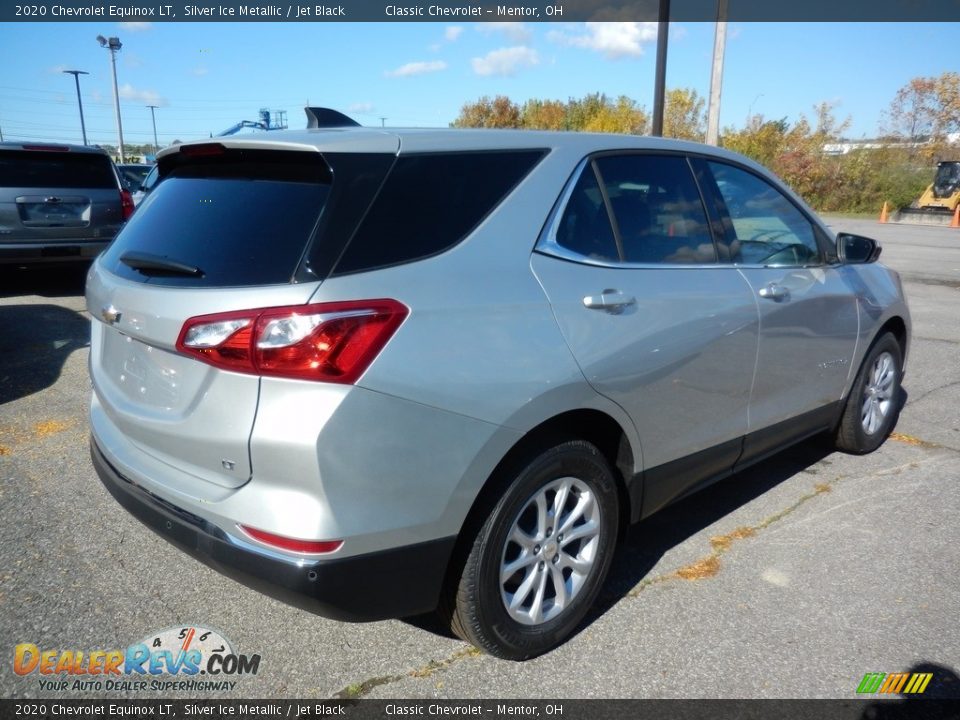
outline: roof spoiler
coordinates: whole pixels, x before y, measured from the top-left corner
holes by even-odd
[[[357,127],[361,125],[351,118],[333,109],[321,107],[312,107],[308,106],[304,108],[307,116],[307,128],[350,127]]]

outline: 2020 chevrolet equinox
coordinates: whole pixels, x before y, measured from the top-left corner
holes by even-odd
[[[86,296],[92,322],[92,458],[100,477],[119,502],[153,530],[209,565],[274,596],[329,617],[365,621],[440,610],[458,635],[495,656],[530,658],[559,645],[580,623],[603,582],[621,530],[689,492],[814,434],[831,433],[838,448],[860,454],[879,447],[896,421],[911,322],[898,275],[876,262],[880,247],[865,237],[832,234],[803,202],[766,170],[741,155],[697,144],[634,136],[508,131],[320,128],[184,144],[158,154],[161,181],[90,270]]]

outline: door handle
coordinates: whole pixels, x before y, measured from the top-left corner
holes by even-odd
[[[604,310],[615,313],[621,312],[627,307],[636,304],[636,300],[634,297],[625,295],[616,289],[606,289],[598,296],[585,296],[583,299],[584,306],[589,309],[593,309]]]
[[[775,282],[771,282],[764,287],[760,289],[758,293],[760,297],[777,301],[789,298],[789,289]]]

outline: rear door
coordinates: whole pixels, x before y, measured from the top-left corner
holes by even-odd
[[[33,243],[41,244],[67,240],[111,240],[123,223],[119,186],[111,160],[105,154],[70,150],[60,146],[37,146],[37,149],[0,150],[0,242]]]
[[[532,267],[548,296],[564,337],[590,385],[625,409],[634,421],[643,445],[643,462],[647,475],[644,492],[644,513],[652,511],[707,476],[729,471],[740,453],[740,439],[748,428],[748,403],[757,350],[757,308],[750,287],[732,266],[720,264],[694,177],[686,157],[676,155],[627,154],[602,156],[584,164],[575,184],[571,186],[532,259]]]
[[[731,259],[747,280],[759,306],[761,330],[756,377],[750,406],[751,434],[743,455],[745,460],[764,454],[780,444],[823,428],[836,418],[830,409],[840,398],[850,374],[859,328],[856,293],[852,291],[847,268],[826,263],[816,227],[800,208],[770,182],[747,169],[730,164],[712,161],[705,163],[715,183],[705,183],[708,193],[717,193]]]
[[[317,278],[295,276],[331,192],[332,171],[318,152],[229,150],[218,145],[168,160],[165,178],[94,266],[88,283],[87,304],[92,320],[91,371],[96,398],[91,414],[95,433],[113,457],[141,467],[144,456],[169,466],[171,477],[189,476],[223,487],[239,487],[251,477],[248,443],[257,410],[259,379],[256,375],[225,371],[178,353],[174,347],[186,320],[199,315],[305,303],[317,287]]]

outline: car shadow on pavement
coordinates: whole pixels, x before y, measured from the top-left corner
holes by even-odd
[[[59,297],[80,296],[84,294],[85,278],[90,265],[87,261],[67,264],[42,264],[25,267],[7,266],[0,266],[0,298],[7,297],[36,295],[43,297]]]
[[[824,436],[818,436],[784,450],[776,455],[665,508],[640,523],[630,527],[615,557],[606,583],[580,630],[633,591],[643,579],[652,579],[649,574],[667,552],[741,507],[758,498],[781,483],[803,472],[810,473],[810,486],[818,481],[814,465],[824,461],[834,450]],[[713,548],[705,541],[700,555],[708,556]],[[672,575],[679,568],[669,568],[668,573]],[[688,577],[697,578],[699,573],[693,572]],[[758,523],[765,518],[754,518]],[[704,577],[713,576],[710,571]]]
[[[0,339],[0,405],[25,397],[49,387],[56,382],[69,355],[76,350],[89,345],[90,323],[81,313],[52,304],[19,304],[15,305],[0,305],[0,325],[3,329]]]

